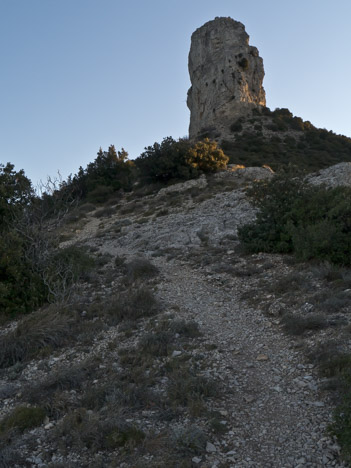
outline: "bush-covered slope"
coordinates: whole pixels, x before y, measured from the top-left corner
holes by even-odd
[[[232,124],[231,128],[233,139],[224,140],[221,145],[223,150],[229,157],[231,163],[240,164],[247,166],[261,166],[265,163],[276,170],[288,164],[293,164],[310,172],[316,171],[341,162],[351,161],[351,139],[334,133],[325,129],[319,129],[315,127],[308,121],[304,122],[301,118],[295,116],[287,109],[278,109],[271,111],[267,108],[263,108],[262,112],[257,111],[250,119],[241,118]]]

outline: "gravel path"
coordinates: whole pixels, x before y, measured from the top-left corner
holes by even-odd
[[[227,460],[234,467],[304,467],[347,466],[337,461],[339,447],[326,436],[326,429],[332,413],[318,392],[318,377],[312,365],[305,363],[303,355],[294,348],[292,342],[258,310],[241,306],[238,299],[247,280],[236,279],[224,287],[218,285],[218,280],[177,261],[169,263],[159,258],[158,263],[164,278],[159,286],[160,294],[164,299],[178,306],[186,319],[194,319],[199,323],[206,338],[217,347],[213,354],[213,367],[208,373],[221,380],[226,389],[220,410],[230,429],[227,435],[214,442],[215,449],[212,454],[213,467],[217,461]],[[225,444],[233,449],[224,454],[220,447]]]

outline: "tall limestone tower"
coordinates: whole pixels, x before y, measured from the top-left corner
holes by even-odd
[[[230,18],[218,17],[206,23],[192,34],[189,58],[189,72],[192,85],[188,92],[187,104],[191,112],[189,134],[190,139],[195,139],[205,135],[221,139],[230,133],[230,126],[240,117],[248,114],[254,107],[265,106],[266,102],[264,89],[262,85],[264,74],[263,61],[258,52],[257,48],[249,45],[249,37],[243,24]]]

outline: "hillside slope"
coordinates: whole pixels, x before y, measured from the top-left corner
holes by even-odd
[[[319,372],[317,363],[323,346],[336,340],[348,347],[348,313],[351,308],[351,299],[323,310],[324,301],[337,296],[340,288],[320,266],[294,263],[289,256],[263,254],[243,256],[236,237],[237,227],[254,219],[255,213],[245,196],[245,187],[255,179],[273,177],[269,169],[247,168],[175,185],[141,198],[132,193],[92,211],[64,227],[61,246],[81,245],[95,255],[100,269],[86,278],[70,304],[34,313],[32,322],[22,319],[16,326],[24,328],[27,341],[38,329],[38,318],[64,316],[70,323],[65,341],[51,340],[36,353],[30,351],[15,364],[11,357],[2,363],[0,392],[2,396],[0,430],[2,451],[0,466],[67,467],[246,467],[289,467],[348,466],[339,459],[339,447],[327,432],[333,409],[332,396],[324,387],[329,380]],[[300,334],[285,334],[283,318],[291,310],[306,318],[312,308],[325,317],[325,327],[307,328]],[[44,409],[45,418],[31,426],[11,425],[5,417],[13,414],[15,407]],[[0,331],[5,352],[20,335],[12,323]],[[58,322],[42,324],[40,341],[57,335]]]

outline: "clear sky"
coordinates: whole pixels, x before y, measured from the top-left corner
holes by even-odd
[[[270,108],[287,107],[295,114],[316,125],[351,137],[350,115],[351,103],[350,77],[351,73],[351,0],[345,0],[239,0],[0,0],[0,163],[10,161],[19,169],[23,168],[34,183],[48,175],[54,176],[58,170],[66,177],[94,159],[100,146],[106,150],[110,144],[127,149],[131,158],[137,157],[145,147],[168,136],[181,137],[188,133],[189,113],[186,104],[186,94],[190,84],[187,67],[187,61],[192,31],[217,16],[229,16],[245,24],[252,45],[257,47],[264,61],[267,104]]]

